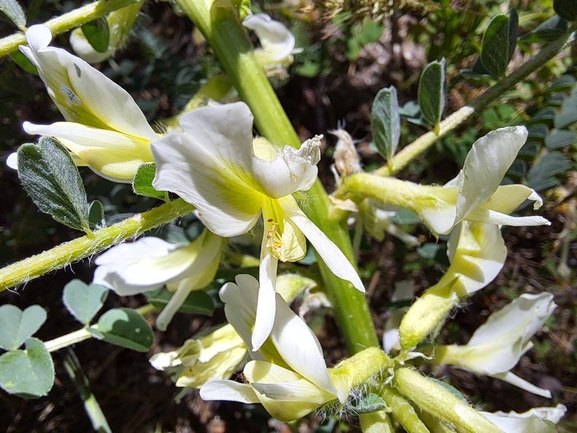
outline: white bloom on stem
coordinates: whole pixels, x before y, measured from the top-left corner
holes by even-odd
[[[245,367],[243,373],[248,383],[240,383],[228,380],[219,380],[208,382],[201,388],[200,395],[204,400],[226,400],[247,403],[261,403],[270,414],[282,421],[290,421],[301,417],[311,412],[327,402],[338,399],[342,402],[346,400],[349,390],[343,387],[338,391],[330,377],[322,354],[322,350],[317,338],[304,321],[293,312],[279,294],[275,294],[276,298],[274,323],[269,337],[259,351],[249,353],[253,359]],[[220,296],[225,305],[225,313],[229,321],[248,346],[251,341],[251,334],[257,312],[258,282],[254,277],[247,275],[238,275],[235,283],[226,283],[221,290]]]
[[[401,345],[404,349],[412,348],[420,342],[431,332],[438,329],[451,309],[456,306],[459,301],[487,286],[500,272],[507,256],[507,250],[500,232],[499,225],[462,221],[451,233],[448,243],[448,257],[451,264],[439,282],[425,291],[423,295],[413,303],[401,321],[399,330]]]
[[[557,433],[556,425],[565,414],[567,409],[563,404],[559,404],[555,407],[540,407],[534,408],[524,413],[508,412],[510,413],[498,412],[492,413],[484,412],[480,413],[502,430],[507,433]]]
[[[24,121],[23,128],[27,133],[54,137],[60,141],[78,158],[104,177],[120,182],[131,182],[139,164],[153,161],[149,143],[159,137],[148,124],[144,115],[136,103],[126,91],[81,59],[62,49],[48,46],[52,38],[49,28],[43,25],[34,25],[27,30],[26,37],[29,46],[21,46],[20,50],[26,55],[37,68],[50,96],[66,120],[49,125],[38,125]]]
[[[294,262],[303,258],[306,252],[306,236],[327,266],[336,276],[349,281],[360,291],[365,291],[356,270],[340,250],[300,209],[292,193],[309,189],[316,180],[320,141],[318,137],[308,140],[297,150],[288,146],[278,153],[271,147],[253,146],[252,128],[253,118],[247,105],[241,102],[221,106],[200,108],[182,117],[179,123],[185,132],[170,134],[152,144],[157,170],[153,185],[156,189],[175,193],[198,209],[199,217],[211,232],[224,237],[238,236],[250,230],[262,216],[264,223],[259,276],[260,284],[258,310],[252,344],[255,351],[266,340],[273,326],[275,311],[275,283],[278,260]]]
[[[534,202],[534,210],[542,206],[542,201],[535,191],[523,185],[499,185],[526,140],[527,130],[523,127],[508,127],[493,131],[476,141],[466,158],[464,166],[457,177],[444,186],[425,186],[397,179],[380,177],[360,172],[346,179],[346,185],[349,190],[381,201],[388,204],[407,208],[416,212],[435,235],[450,233],[454,227],[462,221],[515,226],[550,225],[549,221],[539,216],[514,217],[509,214],[527,199]]]
[[[228,379],[246,357],[248,350],[244,342],[232,326],[228,324],[200,338],[187,340],[182,347],[172,352],[158,353],[152,356],[150,360],[151,365],[159,370],[167,370],[175,380],[176,386],[198,388],[209,381],[214,380]]]
[[[556,307],[552,294],[544,292],[539,294],[523,294],[499,311],[492,314],[484,324],[477,329],[467,344],[463,346],[454,345],[440,346],[435,349],[435,363],[456,365],[477,373],[500,379],[525,390],[546,397],[551,398],[550,391],[539,388],[513,374],[510,370],[517,364],[519,360],[533,345],[530,339],[553,313]]]
[[[261,65],[265,66],[277,65],[285,60],[292,62],[292,56],[295,46],[295,37],[283,23],[272,19],[269,15],[262,13],[247,16],[242,22],[243,26],[254,31],[258,37],[261,44],[262,48],[256,49],[254,53]]]
[[[175,293],[157,318],[156,325],[158,329],[165,330],[174,315],[186,299],[191,291],[203,289],[213,280],[218,268],[225,240],[205,230],[201,235],[187,246],[181,246],[169,243],[155,237],[144,237],[132,243],[125,243],[112,248],[97,258],[95,262],[98,266],[92,282],[106,286],[123,297],[160,289],[165,286],[171,291]]]

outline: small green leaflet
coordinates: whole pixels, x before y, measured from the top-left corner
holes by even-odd
[[[108,23],[105,17],[100,17],[100,18],[82,25],[81,29],[84,35],[94,50],[98,52],[103,53],[108,50],[110,39],[110,33]]]
[[[57,221],[75,229],[90,233],[89,210],[85,190],[78,170],[68,152],[58,141],[47,137],[42,137],[37,145],[31,144],[24,144],[18,150],[18,171],[23,187],[42,212],[49,214]]]
[[[509,62],[513,54],[516,44],[518,29],[518,14],[513,8],[508,15],[499,15],[494,17],[491,21],[483,36],[481,59],[482,64],[487,71],[495,77],[499,78],[504,76]]]
[[[395,152],[399,142],[401,129],[399,109],[396,90],[394,86],[381,89],[377,94],[373,102],[371,124],[373,137],[373,141],[379,153],[387,161],[391,159]]]
[[[106,287],[94,284],[87,285],[80,280],[76,279],[70,282],[64,287],[63,296],[63,301],[66,307],[75,318],[84,325],[88,325],[92,319],[101,308],[108,294],[108,290]]]
[[[435,61],[427,65],[420,78],[418,90],[418,101],[422,116],[434,129],[437,134],[439,133],[439,123],[441,119],[444,108],[446,93],[445,64],[445,58],[440,61]]]
[[[0,0],[0,11],[4,13],[21,31],[26,31],[26,18],[23,10],[19,3],[15,0]]]
[[[101,339],[107,342],[142,352],[147,352],[153,342],[153,332],[151,328],[143,317],[133,309],[125,308],[117,308],[108,311],[102,315],[98,321],[98,327],[93,326],[86,329],[96,338]]]
[[[133,189],[136,194],[154,198],[161,200],[168,200],[168,196],[166,192],[158,191],[152,186],[152,181],[154,180],[156,169],[156,163],[144,163],[139,166],[135,175],[133,182]]]
[[[23,311],[13,305],[8,304],[0,306],[0,348],[7,350],[16,350],[31,336],[38,330],[45,321],[47,316],[46,311],[38,305],[34,305],[30,306]]]
[[[53,385],[55,374],[54,367],[52,359],[43,342],[35,338],[28,338],[25,343],[26,350],[15,350],[4,353],[0,358],[0,386],[8,393],[17,395],[24,398],[36,398],[47,395]]]

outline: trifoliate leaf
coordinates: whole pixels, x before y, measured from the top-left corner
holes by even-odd
[[[401,127],[399,109],[396,90],[394,86],[382,89],[378,92],[373,102],[371,126],[372,127],[373,141],[379,153],[386,160],[390,160],[394,154],[398,145],[400,138]]]
[[[46,137],[42,137],[37,145],[31,144],[22,145],[18,150],[18,171],[20,179],[24,188],[41,211],[49,214],[56,220],[70,227],[90,233],[90,228],[88,216],[88,205],[82,180],[74,163],[67,150],[56,140]]]

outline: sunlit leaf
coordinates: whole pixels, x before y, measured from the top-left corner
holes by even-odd
[[[30,306],[23,311],[13,305],[8,304],[0,306],[0,348],[7,350],[16,350],[23,344],[25,340],[34,334],[46,320],[46,311],[38,305],[34,305]]]
[[[24,31],[26,28],[26,19],[25,14],[22,8],[19,3],[15,0],[0,0],[0,11],[4,13],[20,30]]]
[[[8,393],[17,395],[24,398],[36,398],[47,395],[53,385],[55,375],[53,361],[43,342],[34,338],[30,338],[26,340],[26,350],[16,350],[7,352],[0,356],[0,386]]]
[[[63,301],[66,307],[74,317],[84,325],[88,325],[93,318],[103,305],[108,293],[108,288],[95,284],[87,285],[81,281],[76,279],[65,285],[63,293]]]
[[[162,200],[166,200],[167,196],[166,192],[158,191],[152,187],[152,182],[155,176],[156,168],[156,163],[146,163],[139,166],[133,181],[133,189],[136,194],[156,198]]]
[[[373,141],[378,151],[385,160],[389,160],[394,154],[398,145],[400,138],[401,127],[399,109],[396,90],[394,86],[382,89],[378,92],[373,102],[371,124],[373,137]]]
[[[95,20],[85,23],[81,27],[83,33],[86,38],[95,51],[103,53],[108,50],[110,39],[110,32],[107,20],[103,16]]]
[[[443,112],[446,95],[445,60],[444,58],[440,61],[435,61],[427,65],[420,78],[418,90],[418,101],[422,116],[432,126],[437,129]]]
[[[145,352],[149,349],[153,341],[153,333],[151,328],[143,317],[133,309],[125,308],[117,308],[108,311],[99,318],[98,323],[98,327],[90,327],[86,329],[95,337],[116,345],[132,349],[136,351]]]

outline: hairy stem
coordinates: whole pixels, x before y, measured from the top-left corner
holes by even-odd
[[[59,17],[54,18],[44,23],[51,31],[53,35],[56,35],[71,30],[84,24],[106,15],[116,10],[136,2],[137,0],[101,0],[73,10]],[[20,32],[10,36],[0,39],[0,58],[1,58],[17,50],[19,46],[26,43],[24,35]]]
[[[111,246],[141,234],[146,231],[167,223],[174,219],[192,212],[194,207],[180,199],[178,199],[146,212],[139,214],[113,225],[94,232],[91,236],[84,236],[62,244],[44,252],[15,263],[4,268],[0,269],[0,291],[22,284],[47,273],[64,267],[70,264],[90,256]]]
[[[229,0],[176,0],[179,5],[200,29],[212,47],[242,99],[248,104],[255,118],[255,123],[260,133],[276,145],[288,145],[298,148],[301,143],[263,70],[257,63],[253,54],[253,48],[240,22],[235,9]],[[347,282],[333,275],[319,258],[319,264],[324,282],[324,287],[334,307],[337,321],[350,351],[355,354],[366,347],[379,345],[368,305],[363,294],[357,291]],[[322,184],[318,180],[309,192],[311,204],[304,209],[308,217],[340,248],[350,261],[354,263],[354,256],[348,231],[344,225],[330,221],[328,217],[330,202]]]

